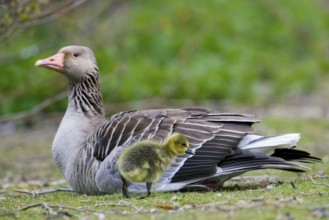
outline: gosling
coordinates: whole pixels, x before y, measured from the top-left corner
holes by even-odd
[[[164,171],[170,167],[177,155],[194,154],[192,150],[189,147],[189,143],[186,137],[179,133],[174,133],[169,136],[167,140],[163,143],[147,140],[138,142],[130,146],[124,150],[121,154],[118,159],[118,168],[123,184],[122,193],[125,198],[131,198],[128,189],[128,184],[127,180],[131,182],[146,182],[147,194],[146,198],[151,195],[151,186],[159,180]],[[137,197],[141,199],[146,197]]]

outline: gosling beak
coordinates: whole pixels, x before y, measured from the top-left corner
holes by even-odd
[[[195,153],[192,149],[188,148],[185,153],[187,154],[194,155],[195,155]]]
[[[46,68],[52,70],[59,71],[63,71],[64,69],[64,58],[65,54],[63,53],[58,53],[45,59],[38,60],[35,64],[35,66],[40,67]]]

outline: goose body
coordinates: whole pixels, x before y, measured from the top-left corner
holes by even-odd
[[[82,46],[67,46],[51,57],[37,61],[36,66],[54,70],[66,76],[69,82],[68,95],[68,107],[56,134],[52,146],[52,153],[53,157],[67,181],[75,191],[88,194],[113,193],[121,192],[122,182],[117,165],[118,158],[123,150],[136,142],[151,140],[163,143],[172,133],[179,132],[188,139],[190,148],[196,153],[192,156],[181,155],[176,158],[169,168],[164,171],[155,186],[155,190],[166,191],[177,190],[195,185],[216,188],[220,187],[227,180],[247,171],[269,168],[300,172],[308,169],[297,162],[320,162],[319,158],[312,156],[306,152],[294,149],[300,137],[300,134],[290,134],[268,137],[254,135],[252,125],[260,121],[258,117],[246,114],[226,113],[199,108],[163,109],[139,110],[118,113],[109,118],[105,117],[98,80],[99,76],[97,63],[94,54],[89,48]],[[129,192],[145,192],[145,186],[141,183],[132,183],[129,187]]]
[[[123,195],[128,198],[130,197],[127,187],[128,185],[127,180],[131,182],[146,182],[147,196],[151,194],[150,190],[152,185],[157,182],[165,170],[173,163],[176,156],[180,155],[189,154],[193,154],[193,152],[188,149],[189,145],[187,138],[181,134],[175,133],[170,135],[167,140],[163,143],[155,141],[147,140],[137,142],[123,150],[119,157],[117,164],[119,172],[121,176],[123,183]]]

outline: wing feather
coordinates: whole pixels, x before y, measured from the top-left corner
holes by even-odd
[[[195,155],[191,157],[185,155],[177,157],[175,161],[168,170],[166,170],[158,182],[163,183],[174,182],[211,175],[216,173],[218,163],[228,156],[232,154],[233,150],[246,134],[253,132],[251,125],[260,120],[256,117],[251,115],[224,113],[216,112],[201,108],[184,108],[182,109],[158,109],[135,111],[122,112],[114,115],[97,130],[89,139],[89,144],[86,146],[91,146],[94,157],[98,160],[102,161],[117,147],[123,149],[133,143],[145,139],[153,139],[159,141],[164,141],[171,133],[176,132],[181,133],[187,137],[190,143],[190,147],[195,151]],[[113,164],[121,151],[116,149]]]

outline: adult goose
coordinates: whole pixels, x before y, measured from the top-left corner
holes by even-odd
[[[121,193],[122,183],[117,167],[117,160],[122,150],[135,142],[147,139],[163,142],[171,133],[178,132],[187,137],[191,148],[194,152],[194,156],[184,155],[177,157],[173,164],[163,173],[153,190],[169,191],[198,186],[203,187],[218,188],[227,180],[248,171],[269,168],[298,172],[308,170],[297,162],[318,162],[322,160],[303,151],[294,149],[299,139],[299,134],[289,134],[267,137],[250,134],[254,131],[252,125],[261,120],[255,116],[246,114],[225,113],[199,108],[163,109],[139,110],[118,113],[109,118],[105,117],[99,85],[99,71],[94,54],[89,48],[82,46],[68,46],[59,50],[57,54],[45,59],[39,60],[34,65],[56,71],[67,77],[69,83],[68,90],[68,106],[64,116],[53,141],[52,148],[53,157],[64,176],[75,192],[88,194],[113,193]],[[145,185],[141,183],[134,183],[129,186],[129,192],[145,192]]]

